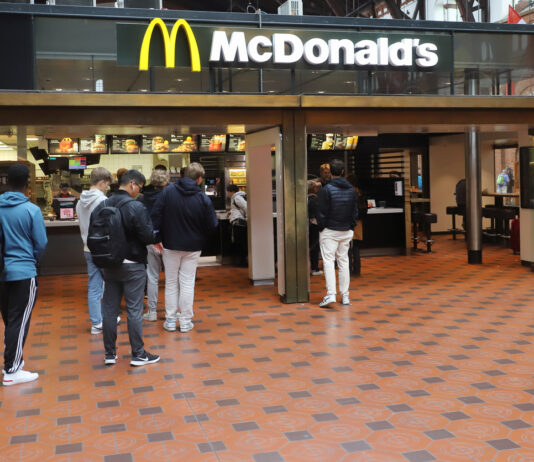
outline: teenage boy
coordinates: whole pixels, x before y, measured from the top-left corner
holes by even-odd
[[[122,175],[119,184],[119,189],[108,199],[100,204],[93,212],[93,216],[102,206],[118,206],[120,211],[124,228],[128,250],[125,258],[120,266],[111,268],[104,268],[103,273],[105,286],[102,304],[103,326],[103,336],[105,352],[105,364],[115,364],[118,357],[116,351],[117,327],[117,317],[119,313],[121,300],[124,295],[128,321],[128,331],[132,357],[130,363],[133,367],[158,362],[160,357],[145,351],[142,335],[142,314],[144,303],[144,291],[146,283],[147,245],[154,243],[154,235],[152,223],[145,207],[140,201],[132,200],[138,196],[145,182],[145,176],[137,170],[129,170]]]
[[[350,304],[349,292],[350,276],[348,253],[353,236],[353,229],[357,225],[358,213],[358,198],[355,189],[344,177],[344,163],[338,159],[333,159],[330,164],[330,168],[332,179],[319,190],[318,197],[319,208],[318,213],[318,223],[320,231],[319,239],[327,290],[326,296],[318,306],[327,307],[332,303],[336,303],[336,286],[335,263],[337,259],[339,273],[339,287],[342,298],[341,302],[344,306]]]
[[[90,251],[87,246],[87,237],[91,213],[102,201],[106,200],[106,192],[110,184],[113,180],[111,173],[103,167],[98,167],[92,170],[90,180],[90,190],[82,192],[80,199],[76,206],[76,211],[79,221],[80,231],[84,247],[84,256],[87,264],[88,280],[88,301],[89,315],[91,323],[91,334],[98,334],[102,333],[102,320],[101,301],[104,288],[103,283],[102,270],[93,263]]]
[[[37,298],[37,264],[46,247],[47,240],[43,217],[39,207],[31,203],[26,195],[30,174],[27,166],[20,164],[9,166],[7,176],[9,191],[0,196],[0,225],[3,231],[3,253],[5,267],[0,276],[0,309],[5,326],[4,337],[4,355],[3,386],[9,386],[36,380],[39,374],[23,370],[23,349],[29,329],[31,316]]]
[[[166,319],[162,327],[169,331],[177,331],[176,322],[179,318],[180,332],[187,332],[193,329],[193,309],[195,278],[199,257],[206,237],[216,229],[218,222],[212,202],[200,188],[205,172],[201,164],[197,163],[192,163],[185,168],[184,175],[177,183],[168,185],[159,197],[154,206],[151,214],[156,232],[160,234],[163,246],[163,260],[165,268],[165,297]]]

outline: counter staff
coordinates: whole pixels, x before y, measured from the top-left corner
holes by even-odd
[[[3,237],[3,244],[4,268],[0,276],[0,309],[5,326],[4,337],[5,348],[4,353],[3,386],[9,386],[32,381],[38,379],[38,374],[24,370],[23,349],[29,329],[31,316],[37,297],[37,271],[36,266],[45,249],[47,242],[45,226],[41,211],[37,206],[31,203],[26,195],[30,174],[27,165],[15,164],[8,168],[8,183],[9,191],[0,196],[0,226]]]

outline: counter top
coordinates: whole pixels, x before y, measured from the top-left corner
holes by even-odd
[[[405,211],[401,208],[390,208],[384,207],[386,208],[379,207],[375,207],[377,208],[372,208],[368,209],[368,215],[381,214],[389,214],[402,213]]]
[[[79,227],[79,220],[56,220],[52,221],[48,220],[45,220],[45,226],[46,228],[59,227],[70,227],[74,226]]]

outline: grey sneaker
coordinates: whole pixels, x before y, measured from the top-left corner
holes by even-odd
[[[191,331],[194,327],[194,326],[193,322],[189,321],[188,323],[182,324],[180,326],[180,332],[184,333],[187,332]]]
[[[349,295],[342,295],[342,300],[341,304],[344,305],[350,305],[350,299]]]
[[[105,357],[104,363],[107,365],[117,364],[116,363],[118,356],[115,354],[106,354]]]
[[[323,271],[321,270],[315,270],[311,272],[312,276],[318,276],[323,275]]]
[[[328,295],[323,298],[323,300],[319,304],[320,307],[329,307],[330,305],[331,304],[336,302],[336,296],[334,295]]]
[[[157,312],[155,311],[148,311],[142,316],[143,320],[148,321],[157,321]]]
[[[168,321],[166,320],[163,325],[163,328],[168,331],[172,332],[176,331],[176,322],[174,321]]]
[[[103,326],[102,322],[99,323],[91,326],[91,334],[95,335],[103,333],[102,332]]]

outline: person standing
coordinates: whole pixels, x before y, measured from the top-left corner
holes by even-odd
[[[308,208],[309,232],[309,256],[312,276],[322,275],[323,271],[319,270],[319,228],[317,220],[318,210],[318,199],[317,195],[318,185],[314,180],[308,180],[307,184],[308,188],[307,204]]]
[[[147,247],[147,294],[148,310],[143,316],[143,320],[150,321],[157,321],[158,286],[160,273],[163,268],[163,261],[161,252],[157,250],[151,243]],[[150,177],[150,187],[143,188],[143,196],[141,201],[146,208],[149,214],[150,214],[157,199],[161,194],[163,190],[169,183],[169,174],[164,166],[156,166]]]
[[[103,167],[98,167],[92,170],[90,178],[90,189],[87,191],[83,191],[76,207],[76,211],[79,221],[80,231],[84,247],[84,256],[87,264],[88,280],[88,301],[89,315],[91,323],[91,334],[98,334],[102,333],[102,318],[101,301],[104,289],[102,270],[93,263],[90,251],[87,245],[87,238],[91,213],[102,201],[106,200],[106,192],[113,179],[111,173]]]
[[[331,181],[332,177],[331,168],[329,163],[324,163],[320,165],[320,179],[321,187],[323,187]]]
[[[506,168],[502,170],[502,172],[497,176],[496,185],[497,185],[496,192],[499,193],[505,193],[507,192],[507,188],[509,181],[509,176],[508,176]]]
[[[230,199],[231,207],[229,214],[229,220],[232,231],[232,241],[237,249],[239,260],[239,266],[244,267],[248,266],[247,258],[248,252],[248,240],[247,217],[247,200],[246,193],[242,191],[234,184],[229,184],[226,189]]]
[[[211,200],[199,188],[205,173],[204,169],[200,163],[191,163],[185,168],[184,175],[177,183],[168,185],[155,203],[151,215],[156,232],[161,239],[162,245],[163,260],[165,267],[165,297],[166,319],[162,327],[169,331],[177,331],[176,323],[179,319],[180,331],[187,332],[193,329],[194,325],[192,321],[194,314],[193,309],[195,278],[198,261],[206,237],[216,229],[218,222]]]
[[[31,203],[26,195],[30,173],[28,167],[22,164],[15,164],[8,167],[7,178],[9,190],[0,196],[0,225],[4,240],[3,245],[4,269],[0,276],[0,308],[5,327],[4,334],[4,355],[3,386],[9,386],[36,380],[39,374],[24,370],[23,349],[29,329],[32,312],[36,302],[38,285],[36,266],[46,247],[47,242],[46,231],[41,211],[37,206]]]
[[[335,263],[337,261],[339,272],[339,288],[342,299],[341,304],[346,305],[350,304],[349,292],[350,276],[348,253],[353,235],[353,229],[357,225],[358,213],[358,198],[355,189],[344,177],[344,163],[338,159],[333,159],[330,164],[332,178],[330,182],[319,190],[318,196],[319,204],[318,222],[320,231],[320,245],[326,282],[327,294],[319,305],[321,307],[327,307],[336,302],[336,286]]]
[[[139,194],[145,182],[145,176],[137,170],[129,170],[121,176],[118,190],[108,199],[95,208],[91,216],[90,228],[101,208],[111,206],[119,209],[125,234],[127,251],[124,260],[119,266],[104,268],[103,275],[105,286],[102,302],[103,328],[103,337],[105,352],[105,364],[115,364],[118,358],[116,351],[117,325],[117,317],[119,313],[121,300],[124,295],[127,314],[128,334],[131,347],[131,358],[130,365],[135,366],[142,366],[160,361],[160,357],[145,351],[142,335],[142,315],[144,303],[144,292],[146,281],[147,245],[155,242],[153,227],[147,210],[141,202],[134,200]]]

